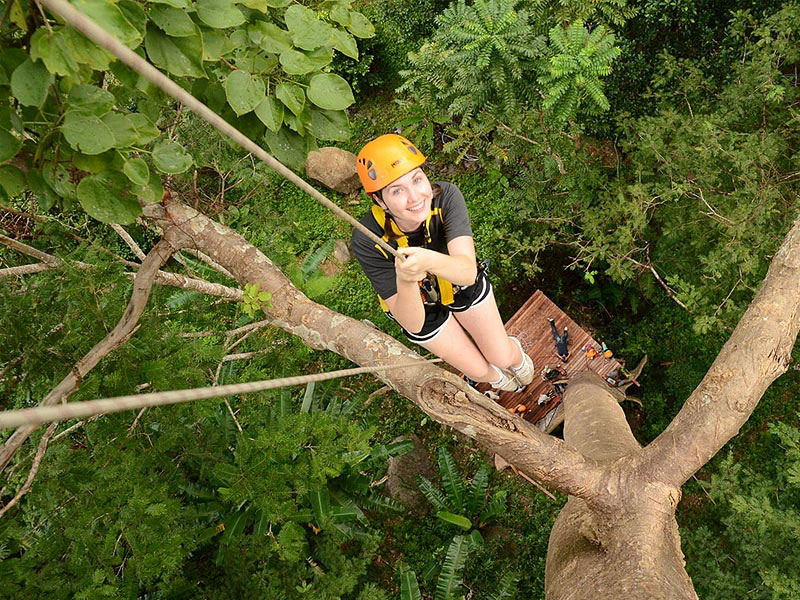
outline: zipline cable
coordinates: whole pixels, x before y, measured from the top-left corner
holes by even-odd
[[[441,362],[441,358],[400,364],[352,368],[321,373],[252,382],[142,394],[130,395],[48,406],[44,406],[0,412],[0,429],[15,428],[24,425],[38,425],[44,423],[118,412],[140,408],[169,405],[193,401],[261,391],[334,379],[347,376],[363,374],[398,368],[411,368],[433,363]]]
[[[346,212],[319,192],[191,94],[185,90],[102,28],[90,18],[82,13],[64,0],[36,0],[63,19],[68,24],[111,53],[133,70],[181,103],[247,151],[251,153],[322,204],[342,219],[346,221],[386,251],[402,260],[403,256]]]

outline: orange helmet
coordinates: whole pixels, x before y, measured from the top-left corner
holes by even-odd
[[[359,177],[366,192],[371,193],[379,191],[397,179],[421,165],[425,162],[425,157],[411,141],[397,134],[385,134],[371,141],[362,148],[357,157],[356,166]]]

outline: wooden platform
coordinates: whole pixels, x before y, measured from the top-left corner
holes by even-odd
[[[508,408],[524,405],[528,408],[524,414],[525,419],[537,424],[542,430],[550,431],[557,425],[556,421],[557,415],[564,412],[559,409],[560,399],[555,399],[542,406],[537,405],[538,398],[552,389],[552,384],[541,380],[540,373],[545,364],[553,368],[559,365],[567,372],[567,378],[584,370],[591,370],[604,377],[621,366],[615,359],[606,359],[601,354],[590,360],[582,349],[586,345],[592,345],[599,350],[600,344],[575,322],[538,289],[506,324],[507,333],[518,338],[526,352],[533,360],[536,372],[534,380],[526,389],[519,393],[501,392],[499,403]],[[557,354],[548,318],[554,318],[559,335],[567,325],[569,332],[568,341],[569,359],[563,364]],[[478,390],[483,391],[490,389],[489,384],[480,384]]]

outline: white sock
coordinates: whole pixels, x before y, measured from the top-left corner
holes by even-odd
[[[494,365],[490,365],[496,370],[499,376],[497,380],[487,382],[491,385],[499,384],[503,379],[504,377],[503,373],[496,367]]]

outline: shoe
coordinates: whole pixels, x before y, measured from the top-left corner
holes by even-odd
[[[518,367],[510,367],[510,370],[520,385],[525,386],[529,385],[533,380],[535,373],[535,368],[532,360],[525,352],[521,344],[517,338],[512,336],[508,336],[518,347],[523,358],[522,364]]]
[[[522,388],[519,384],[515,376],[508,372],[493,365],[492,365],[500,375],[500,379],[494,382],[488,382],[494,390],[513,392],[521,391]]]

